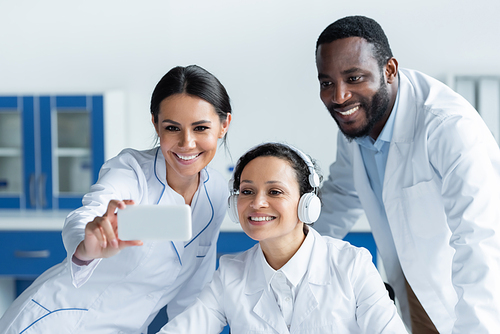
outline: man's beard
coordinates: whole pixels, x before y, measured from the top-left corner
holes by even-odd
[[[328,110],[336,122],[341,131],[349,141],[351,141],[356,138],[364,137],[370,134],[374,127],[384,116],[387,111],[390,102],[389,91],[383,80],[380,87],[370,101],[364,97],[359,100],[360,106],[366,115],[366,124],[360,128],[347,132],[342,128],[339,121],[333,116],[336,112],[335,109],[339,109],[343,107],[343,105],[335,104],[328,106]]]

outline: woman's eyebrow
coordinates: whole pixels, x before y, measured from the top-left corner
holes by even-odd
[[[279,181],[269,180],[271,181],[267,181],[264,183],[269,184],[283,184],[283,182]],[[240,180],[240,184],[242,183],[246,183],[253,184],[254,182],[250,180]]]
[[[210,120],[202,120],[191,123],[194,126],[202,124],[211,123],[213,123]],[[163,123],[170,123],[176,125],[180,125],[180,123],[172,120],[170,119],[166,119],[161,122]]]
[[[211,123],[211,121],[209,120],[202,120],[192,123],[193,126],[207,123]]]

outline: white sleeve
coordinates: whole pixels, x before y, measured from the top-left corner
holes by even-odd
[[[483,333],[496,332],[500,327],[500,153],[496,143],[484,124],[476,119],[454,116],[442,121],[429,137],[429,150],[430,162],[442,181],[441,191],[448,225],[451,231],[450,245],[455,251],[452,264],[452,280],[458,299],[455,309],[456,320],[453,333]]]
[[[110,160],[104,164],[100,171],[98,181],[90,188],[90,192],[85,195],[82,200],[83,206],[73,211],[67,217],[62,232],[63,241],[67,252],[67,260],[70,267],[74,285],[78,287],[86,282],[99,263],[100,259],[95,260],[87,266],[78,266],[72,263],[72,259],[77,247],[84,239],[86,225],[96,217],[103,215],[106,211],[109,201],[113,199],[132,199],[138,203],[141,201],[142,195],[141,187],[145,187],[146,180],[135,158],[128,154],[122,154]]]
[[[351,149],[344,135],[339,131],[337,143],[337,155],[336,160],[330,167],[330,173],[328,178],[323,184],[320,192],[322,203],[321,214],[317,222],[314,223],[314,227],[320,234],[342,239],[349,232],[352,227],[364,212],[356,192],[354,188],[353,175],[352,156]]]
[[[220,333],[223,329],[227,322],[224,311],[222,302],[224,293],[224,285],[220,277],[219,269],[215,274],[212,281],[204,288],[200,295],[196,300],[194,304],[189,307],[183,312],[170,321],[163,327],[159,333],[164,334],[197,334],[201,333],[208,334],[212,334]]]
[[[352,264],[351,280],[356,298],[356,316],[357,322],[363,333],[373,333],[394,334],[407,333],[404,323],[398,314],[394,302],[390,299],[386,288],[377,270],[372,261],[370,253],[366,249],[361,249]]]

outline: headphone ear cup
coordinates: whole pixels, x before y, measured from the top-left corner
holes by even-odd
[[[307,193],[302,195],[299,202],[298,209],[298,216],[299,220],[305,223],[314,223],[319,217],[321,210],[321,202],[319,198],[316,194],[312,193]]]
[[[230,219],[235,223],[239,223],[239,217],[237,209],[237,205],[238,195],[236,194],[232,194],[228,199],[228,207],[227,211]]]

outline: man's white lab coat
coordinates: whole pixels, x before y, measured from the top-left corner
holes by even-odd
[[[323,201],[322,215],[315,226],[320,233],[343,238],[364,210],[369,222],[386,270],[390,284],[394,287],[402,309],[405,322],[409,324],[407,300],[403,273],[421,303],[440,333],[485,333],[500,332],[500,151],[491,133],[479,115],[468,102],[445,85],[419,72],[402,69],[400,73],[400,97],[388,157],[382,195],[391,233],[383,233],[380,207],[369,183],[358,145],[355,141],[349,142],[340,132],[338,137],[337,160],[331,165],[329,178],[322,187]],[[395,249],[389,246],[394,239]]]

